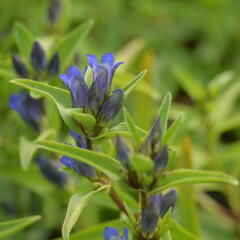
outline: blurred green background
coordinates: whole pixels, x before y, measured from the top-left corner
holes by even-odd
[[[48,11],[50,0],[0,0],[0,157],[0,221],[36,214],[43,215],[43,219],[28,229],[8,239],[52,239],[61,235],[60,230],[69,195],[60,190],[56,189],[47,196],[34,190],[38,184],[51,185],[39,174],[41,181],[33,178],[34,172],[22,172],[19,162],[18,143],[19,136],[24,135],[32,139],[37,138],[17,114],[8,108],[8,98],[17,88],[8,82],[17,77],[12,67],[11,54],[18,52],[12,29],[16,21],[23,23],[47,50],[81,23],[89,19],[94,19],[95,23],[89,35],[79,46],[72,62],[82,68],[86,62],[85,54],[91,53],[99,56],[106,52],[113,52],[118,59],[126,62],[116,77],[117,84],[126,81],[144,69],[149,69],[143,83],[125,103],[139,126],[148,129],[164,94],[170,90],[174,96],[170,122],[181,112],[185,113],[184,121],[174,143],[177,153],[177,157],[172,166],[221,170],[240,178],[240,144],[239,140],[240,132],[240,89],[239,76],[240,54],[240,0],[90,0],[62,0],[59,16],[54,23],[49,22]],[[176,210],[176,217],[187,229],[200,231],[203,239],[240,239],[240,191],[236,188],[219,185],[202,185],[199,187],[180,190],[179,206]],[[92,203],[91,208],[87,208],[80,220],[79,226],[83,228],[118,217],[117,212],[101,203]],[[191,191],[198,208],[196,216],[188,215],[187,206],[188,198],[184,197],[185,191]],[[200,223],[201,230],[189,225],[193,216]],[[76,187],[84,192],[88,187],[88,183],[83,181]],[[53,83],[60,86],[61,82],[57,77]],[[26,177],[32,184],[18,180]],[[66,128],[62,126],[62,130],[66,132]],[[58,198],[63,199],[59,203]]]

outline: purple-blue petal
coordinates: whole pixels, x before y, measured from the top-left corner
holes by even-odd
[[[77,66],[74,65],[68,69],[66,73],[69,78],[73,77],[77,77],[83,79],[83,75],[81,71]]]
[[[62,156],[60,160],[60,162],[64,165],[69,168],[72,168],[72,165],[73,159],[66,156]]]
[[[79,134],[75,132],[71,129],[69,131],[70,136],[73,137],[78,147],[82,148],[86,148],[86,139],[82,136]]]
[[[67,74],[60,74],[59,76],[63,81],[68,88],[70,88],[70,82],[68,76],[67,78]]]
[[[100,102],[106,93],[108,89],[108,77],[109,73],[107,68],[105,66],[101,65],[97,65],[95,68],[94,75],[94,82],[96,82],[98,90],[98,96],[100,100]]]
[[[100,63],[110,65],[108,66],[112,66],[114,63],[114,57],[112,53],[107,53],[103,55],[101,59]]]
[[[109,80],[108,86],[109,85],[110,86],[112,82],[113,77],[116,70],[120,65],[124,63],[125,62],[119,62],[115,64],[114,64],[110,71]]]
[[[119,231],[115,228],[110,227],[106,227],[104,233],[104,240],[119,240],[121,239],[119,233]]]
[[[81,176],[86,177],[91,179],[95,179],[97,176],[96,170],[91,166],[87,164],[71,158],[66,156],[63,156],[59,161],[67,167],[68,167],[72,169],[76,172]]]
[[[128,240],[128,229],[126,228],[124,228],[124,236],[123,240]]]
[[[88,62],[91,68],[95,68],[93,67],[96,66],[98,63],[96,55],[87,54],[86,57],[87,55],[88,61]]]
[[[88,103],[88,88],[85,82],[79,81],[75,80],[77,81],[73,81],[70,85],[70,89],[72,98],[72,103],[73,107],[86,107]]]

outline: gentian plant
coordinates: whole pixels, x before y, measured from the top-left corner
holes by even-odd
[[[109,224],[97,228],[100,235],[105,240],[141,240],[200,239],[200,235],[192,232],[182,226],[175,220],[174,209],[177,209],[179,188],[186,184],[211,183],[225,183],[237,185],[238,181],[229,175],[214,171],[179,168],[177,164],[178,157],[177,150],[172,143],[174,137],[182,123],[183,115],[179,115],[170,126],[168,120],[172,97],[170,91],[163,96],[159,109],[155,116],[152,126],[146,131],[137,125],[126,108],[125,100],[141,81],[147,71],[141,73],[125,84],[116,86],[115,79],[115,73],[123,62],[115,62],[114,54],[110,53],[103,54],[99,62],[95,55],[87,55],[88,66],[81,70],[76,65],[71,66],[67,55],[60,46],[58,49],[65,68],[70,66],[67,71],[59,66],[59,55],[54,55],[48,64],[43,50],[39,44],[35,42],[31,54],[31,63],[35,74],[29,75],[29,71],[17,56],[12,59],[16,71],[22,79],[16,79],[11,82],[28,90],[29,94],[25,92],[21,95],[14,95],[10,98],[9,106],[19,112],[24,120],[34,128],[38,130],[43,129],[33,144],[34,148],[40,148],[52,153],[51,158],[46,159],[45,155],[38,154],[36,161],[42,174],[50,181],[63,190],[60,194],[72,195],[69,201],[62,227],[62,236],[64,240],[71,239],[71,231],[77,223],[83,209],[91,206],[91,202],[104,195],[105,204],[117,207],[119,215],[117,227],[125,227],[122,236],[116,227]],[[52,115],[46,112],[48,104],[55,105],[64,123],[64,131],[58,130],[58,135],[49,136],[46,132],[50,130],[48,125],[41,124],[41,118],[48,119],[50,124]],[[60,71],[58,86],[48,80],[55,75]],[[89,184],[88,191],[82,192],[79,187],[81,183]],[[63,88],[59,87],[61,79],[65,85]],[[52,107],[53,115],[57,115],[56,111]],[[62,167],[61,172],[58,168],[59,163]],[[83,26],[88,30],[89,24]],[[24,78],[31,77],[36,80]],[[68,133],[64,138],[66,129]],[[73,144],[68,141],[73,140]]]

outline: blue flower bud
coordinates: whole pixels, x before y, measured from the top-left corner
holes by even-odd
[[[160,121],[158,117],[154,122],[154,123],[148,135],[145,143],[145,147],[146,147],[148,151],[153,151],[155,150],[155,146],[160,142],[162,135],[160,127]]]
[[[48,73],[50,76],[54,76],[58,74],[59,73],[60,63],[60,57],[58,53],[55,53],[51,59],[48,65]]]
[[[128,240],[128,229],[126,228],[124,228],[124,235],[122,239],[121,237],[118,230],[115,228],[110,227],[106,227],[104,233],[104,240]]]
[[[55,24],[58,19],[60,14],[61,8],[61,4],[60,0],[52,0],[49,2],[48,11],[48,18],[50,22],[50,23]]]
[[[113,91],[112,95],[109,96],[104,103],[100,111],[100,115],[102,116],[104,121],[107,122],[114,118],[116,116],[120,109],[122,105],[124,97],[124,93],[122,89],[117,89]]]
[[[123,139],[119,136],[117,136],[116,139],[116,151],[117,159],[121,162],[124,167],[128,169],[130,168],[129,163],[130,165],[129,161],[129,158],[130,150],[126,144],[124,143]]]
[[[174,208],[177,198],[177,194],[175,190],[171,190],[163,196],[162,203],[159,213],[160,217],[163,218],[170,208]]]
[[[40,130],[40,126],[41,118],[43,114],[42,104],[40,100],[36,100],[32,98],[26,92],[22,92],[17,94],[17,93],[11,95],[9,101],[9,107],[13,109],[18,112],[25,121],[32,127],[37,130]]]
[[[67,167],[72,169],[76,172],[81,176],[86,177],[93,180],[97,178],[97,174],[95,169],[91,166],[87,164],[83,163],[79,161],[66,156],[63,156],[60,160],[61,163]]]
[[[73,107],[87,107],[88,103],[88,88],[86,83],[84,79],[85,71],[83,75],[82,73],[78,67],[74,66],[72,66],[67,70],[66,74],[61,74],[60,77],[64,82],[66,85],[70,90],[72,98],[72,103]]]
[[[70,129],[69,133],[72,138],[74,138],[75,141],[78,147],[83,148],[87,148],[87,143],[85,138],[79,134],[75,132],[71,129]]]
[[[47,158],[40,156],[42,157],[37,157],[36,160],[39,166],[42,173],[48,180],[54,184],[59,187],[63,187],[67,182],[67,177],[64,172],[63,172],[59,170],[60,166],[55,161],[46,159]]]
[[[160,173],[167,165],[169,157],[168,151],[168,147],[166,146],[165,145],[155,157],[154,160],[155,167],[155,171],[156,173]]]
[[[162,203],[163,199],[162,198],[162,194],[157,194],[159,195],[154,195],[150,196],[148,203],[145,209],[143,210],[142,215],[141,224],[142,228],[142,232],[143,236],[151,235],[155,232],[158,222],[159,217],[159,213]]]
[[[39,43],[38,42],[34,42],[31,54],[31,60],[32,66],[33,66],[35,70],[40,71],[44,71],[46,68],[46,58],[45,53],[43,49]]]
[[[25,66],[23,62],[21,60],[17,55],[13,55],[12,57],[12,61],[14,68],[16,72],[19,76],[19,77],[24,78],[28,78],[28,71]]]

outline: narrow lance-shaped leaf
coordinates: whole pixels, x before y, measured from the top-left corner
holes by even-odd
[[[188,240],[199,240],[201,239],[197,236],[193,234],[176,222],[174,222],[171,228],[171,233],[174,239],[179,240],[183,240],[181,239]]]
[[[119,177],[120,171],[121,166],[119,162],[120,161],[118,161],[111,157],[102,153],[92,151],[73,146],[71,146],[64,144],[52,141],[36,141],[36,145],[37,143],[41,148],[49,150],[74,159],[85,163],[90,165],[94,167],[115,179]]]
[[[166,133],[164,135],[161,142],[161,146],[163,146],[170,143],[168,142],[173,138],[182,122],[183,118],[183,114],[180,114],[178,117],[172,124],[168,129]]]
[[[139,74],[129,83],[122,87],[122,88],[124,92],[124,96],[127,97],[140,82],[143,78],[147,71],[148,70],[145,70]]]
[[[32,45],[34,41],[34,38],[30,31],[21,23],[19,22],[15,22],[13,28],[13,32],[18,48],[25,59],[29,64],[31,49],[32,49]]]
[[[15,219],[13,220],[0,222],[0,239],[8,237],[20,231],[25,228],[41,219],[41,216],[29,216],[31,217],[27,217]]]
[[[21,166],[24,171],[28,170],[30,164],[35,152],[36,152],[38,146],[24,136],[21,136],[19,142],[20,160]],[[53,136],[54,136],[55,132],[53,129],[51,129],[44,131],[38,138],[39,140],[48,139]]]
[[[130,115],[126,109],[125,107],[124,110],[124,119],[127,124],[128,128],[133,139],[137,149],[139,149],[139,148],[141,144],[141,140],[139,135],[138,130],[131,117],[130,116]]]
[[[160,184],[153,189],[150,193],[151,194],[156,194],[166,189],[180,185],[186,184],[207,183],[226,183],[234,185],[238,185],[238,180],[231,176],[222,172],[212,171],[207,171],[188,169],[178,169],[166,173],[166,174],[165,178],[161,180]]]
[[[81,194],[77,194],[71,197],[70,202],[69,202],[67,211],[62,228],[62,235],[64,240],[68,240],[69,238],[70,233],[73,227],[77,221],[82,211],[87,204],[91,198],[95,197],[96,195],[109,188],[109,186],[105,186],[89,193],[84,196]]]
[[[163,136],[164,134],[165,133],[167,129],[168,117],[170,106],[171,106],[172,96],[170,92],[169,92],[164,96],[161,106],[157,115],[158,118],[159,116],[160,121],[160,125],[162,132]]]
[[[80,25],[75,29],[71,32],[64,38],[62,40],[56,47],[53,52],[58,52],[60,55],[61,62],[61,66],[60,71],[64,71],[64,70],[69,64],[70,63],[73,56],[80,45],[80,44],[85,37],[87,36],[91,29],[94,23],[94,21],[92,20],[88,20]]]
[[[179,83],[182,87],[193,100],[197,102],[201,102],[205,100],[207,96],[206,97],[206,92],[204,87],[201,83],[201,82],[196,79],[182,69],[178,69],[175,69],[176,76]]]

